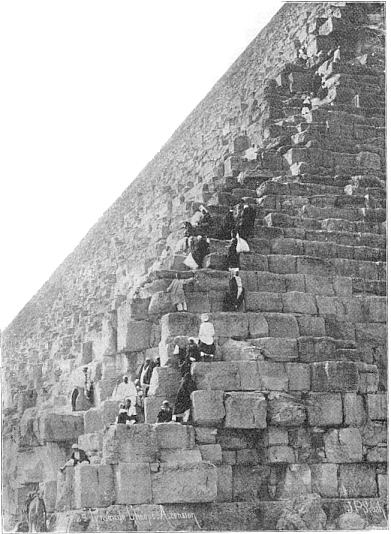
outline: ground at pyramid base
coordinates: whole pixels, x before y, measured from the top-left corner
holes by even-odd
[[[388,498],[387,434],[387,376],[385,89],[385,24],[384,3],[306,2],[285,4],[159,152],[3,333],[3,516],[5,529],[65,532],[242,530],[337,530],[387,528]],[[163,400],[174,406],[182,380],[179,355],[189,337],[197,338],[206,315],[214,328],[215,356],[189,365],[193,387],[189,422],[156,422]],[[230,209],[236,214],[240,201],[254,209],[253,231],[247,238],[250,251],[240,253],[240,277],[244,290],[244,302],[227,312],[227,294],[232,277],[226,260],[231,237],[222,230]],[[209,249],[199,269],[191,270],[183,264],[187,254],[182,222],[191,220],[202,205],[208,212]],[[130,391],[148,360],[160,362],[153,369],[136,425],[116,423],[122,393]],[[171,296],[177,274],[183,283],[187,311],[179,311]],[[90,461],[64,466],[80,449]]]

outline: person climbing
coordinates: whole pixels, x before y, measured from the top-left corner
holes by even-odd
[[[244,290],[241,278],[239,275],[239,270],[231,271],[231,275],[229,281],[229,291],[226,293],[224,301],[224,311],[238,311],[242,305],[244,300]]]
[[[86,462],[90,464],[90,461],[84,450],[80,449],[78,445],[79,444],[73,444],[72,447],[72,453],[71,457],[60,469],[61,472],[63,472],[67,466],[75,466],[80,463],[80,464]]]
[[[191,403],[191,393],[197,389],[196,385],[193,380],[191,376],[190,372],[187,372],[182,378],[180,386],[177,395],[174,406],[173,415],[173,420],[178,422],[187,423],[190,417]]]
[[[233,236],[228,247],[227,256],[227,262],[228,270],[231,272],[238,270],[240,267],[240,255],[237,251],[237,246],[238,242],[237,238]]]
[[[209,254],[209,241],[205,235],[199,235],[193,246],[192,255],[198,267],[202,269],[205,256]]]
[[[235,224],[234,214],[232,209],[231,208],[225,216],[224,217],[221,226],[219,234],[219,238],[222,239],[230,239],[231,235],[231,233],[235,228],[236,222]]]
[[[139,372],[137,381],[141,386],[143,393],[143,397],[147,397],[151,379],[153,370],[156,364],[150,359],[152,358],[147,357]]]
[[[189,343],[186,349],[186,355],[192,362],[195,361],[199,361],[200,357],[200,351],[198,346],[195,342],[195,340],[192,336],[188,339]]]
[[[237,227],[240,238],[241,237],[247,241],[250,236],[252,236],[254,228],[256,213],[255,209],[247,203],[243,203],[243,208],[241,211],[238,221],[238,225]]]
[[[173,413],[172,409],[169,403],[166,399],[162,404],[160,409],[157,415],[156,423],[167,423],[172,421],[172,417]]]
[[[215,344],[214,340],[215,330],[213,324],[209,320],[209,314],[201,314],[201,322],[198,336],[199,340],[199,344],[200,356],[202,361],[211,361],[214,356],[215,352]]]
[[[177,271],[175,279],[174,278],[165,292],[170,293],[170,297],[172,304],[176,306],[177,311],[187,311],[187,305],[184,290],[184,285],[188,284],[193,283],[193,278],[187,280],[181,279],[181,274]]]

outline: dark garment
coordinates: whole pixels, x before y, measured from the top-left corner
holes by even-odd
[[[238,232],[241,237],[246,240],[253,234],[253,231],[255,222],[256,212],[254,208],[250,206],[247,206],[243,208],[238,221]]]
[[[190,222],[185,222],[184,225],[184,237],[190,237],[194,235],[194,229],[191,224]]]
[[[127,420],[128,422],[128,417],[129,417],[126,411],[122,411],[124,412],[120,412],[117,417],[117,423],[120,424],[126,424]]]
[[[317,73],[315,73],[312,79],[312,91],[315,95],[319,89],[322,85],[322,77]]]
[[[195,361],[199,361],[200,355],[199,346],[194,343],[190,344],[189,344],[186,350],[186,354],[187,358],[194,358]]]
[[[208,212],[204,213],[203,217],[196,227],[196,233],[198,233],[202,235],[206,234],[207,235],[209,234],[210,226],[212,222],[212,218],[210,214]]]
[[[171,408],[169,408],[169,410],[160,409],[160,410],[158,413],[156,422],[158,423],[162,423],[171,422],[173,413]]]
[[[225,216],[222,222],[221,228],[220,231],[220,236],[219,234],[220,239],[231,239],[231,234],[232,232],[235,228],[236,223],[232,212],[230,210]]]
[[[214,355],[215,353],[215,343],[213,343],[210,345],[200,341],[199,344],[199,348],[201,353],[202,352],[209,355]]]
[[[239,310],[243,302],[244,298],[244,287],[238,299],[237,294],[238,288],[236,278],[231,278],[229,282],[229,291],[225,295],[223,305],[223,311],[235,311]]]
[[[193,246],[192,255],[199,268],[203,268],[203,262],[206,255],[209,254],[209,245],[205,237],[200,238],[202,239],[196,241]]]
[[[235,268],[239,269],[240,267],[239,252],[238,254],[236,250],[237,244],[237,239],[235,238],[233,239],[232,239],[228,249],[227,258],[228,268]]]
[[[187,410],[191,408],[191,401],[190,397],[191,393],[197,389],[196,385],[192,379],[190,373],[187,373],[182,379],[175,403],[174,408],[174,414],[182,414]]]
[[[90,463],[90,461],[84,450],[80,449],[78,449],[79,454],[79,458],[76,458],[75,456],[75,452],[72,453],[71,458],[74,462],[74,465],[78,465],[76,464],[81,463],[84,461],[88,461],[86,462]]]
[[[143,372],[144,369],[148,369],[147,370],[143,378],[143,384],[150,384],[150,382],[153,370],[155,366],[155,363],[151,361],[149,364],[144,363],[141,368],[138,375],[138,379],[141,380],[141,376]]]
[[[192,363],[188,357],[186,356],[179,364],[179,369],[182,377],[189,373],[191,369],[191,363]]]

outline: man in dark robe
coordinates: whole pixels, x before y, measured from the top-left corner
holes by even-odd
[[[221,227],[219,235],[220,240],[221,239],[230,239],[232,231],[235,229],[235,225],[236,225],[234,217],[233,210],[229,210],[229,212],[224,216]]]
[[[209,254],[209,244],[206,236],[198,236],[197,240],[192,244],[192,255],[199,268],[203,268],[203,262],[206,255]]]
[[[237,241],[236,237],[233,237],[228,248],[227,257],[227,265],[229,270],[236,269],[234,270],[239,269],[240,265],[240,258],[239,254],[236,249],[238,241]]]
[[[244,204],[238,222],[238,232],[240,236],[247,241],[249,237],[253,235],[256,213],[255,209],[251,206],[247,204]]]
[[[172,421],[172,418],[173,412],[167,400],[166,400],[164,401],[163,401],[162,405],[158,413],[156,422],[159,423],[167,423]]]
[[[197,389],[196,385],[191,376],[188,372],[182,379],[175,403],[173,412],[175,420],[180,420],[185,423],[189,420],[191,405],[191,393]]]

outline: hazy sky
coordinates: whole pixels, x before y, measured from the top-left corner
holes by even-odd
[[[2,80],[0,87],[0,157],[1,195],[0,328],[4,328],[51,275],[54,270],[75,247],[89,229],[137,175],[202,98],[282,5],[281,1],[248,0],[4,0],[0,4],[0,69]]]

